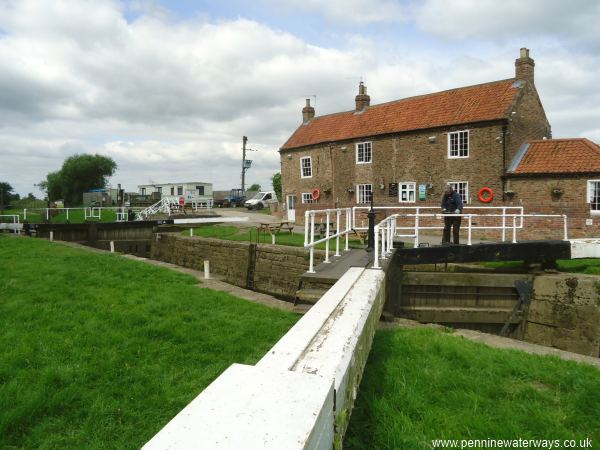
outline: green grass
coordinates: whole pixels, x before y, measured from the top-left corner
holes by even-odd
[[[187,275],[109,254],[99,254],[41,240],[0,235],[0,418],[0,449],[138,449],[225,369],[234,362],[253,364],[296,322],[297,315],[250,303],[226,294],[198,287],[196,279]]]
[[[235,241],[257,242],[257,233],[256,228],[240,228],[229,225],[206,225],[192,229],[194,236],[208,237]],[[291,234],[287,230],[276,233],[276,244],[283,245],[300,247],[304,247],[304,234],[296,233]],[[260,243],[272,243],[270,234],[260,232]],[[355,239],[349,239],[349,248],[364,248],[360,241]],[[335,251],[335,240],[330,240],[330,250]],[[345,244],[345,238],[340,237],[340,248],[342,249]],[[321,243],[315,247],[319,249],[325,249],[325,243]],[[189,236],[189,230],[180,232],[183,235]],[[315,240],[320,239],[316,235]]]
[[[594,258],[589,258],[585,259],[565,260],[557,260],[557,267],[560,272],[593,274],[600,274],[600,259]],[[488,262],[480,263],[482,266],[503,269],[516,270],[523,269],[523,261],[504,261],[502,262]]]
[[[600,371],[596,368],[552,357],[544,357],[511,350],[496,349],[433,329],[400,329],[377,332],[344,443],[344,449],[352,450],[375,449],[429,449],[432,439],[580,439],[591,438],[596,445],[600,439]]]

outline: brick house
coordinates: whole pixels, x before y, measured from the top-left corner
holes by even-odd
[[[526,204],[523,191],[519,197],[506,197],[507,183],[515,183],[518,175],[508,173],[509,166],[525,143],[551,138],[551,129],[534,83],[534,61],[529,55],[529,49],[522,48],[515,62],[515,77],[508,79],[402,99],[372,106],[366,87],[361,81],[353,110],[317,117],[308,99],[302,111],[303,122],[280,149],[283,200],[287,205],[289,218],[302,221],[304,210],[369,204],[372,195],[377,206],[428,206],[439,205],[443,187],[448,183],[452,183],[469,206],[483,206],[476,193],[483,187],[490,187],[495,194],[492,206]],[[315,203],[310,194],[315,189],[319,189],[320,197]]]
[[[569,237],[600,236],[600,146],[584,138],[572,139],[534,140],[523,144],[513,159],[506,173],[506,204],[523,206],[526,212],[541,214],[567,214],[569,221]],[[537,238],[552,237],[546,235],[547,230],[541,229],[537,233]]]

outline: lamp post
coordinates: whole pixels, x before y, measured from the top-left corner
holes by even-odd
[[[374,250],[375,240],[375,235],[374,230],[376,213],[374,209],[373,198],[373,194],[371,191],[371,196],[370,209],[367,214],[369,226],[368,224],[368,244],[366,250],[367,252],[371,252]]]

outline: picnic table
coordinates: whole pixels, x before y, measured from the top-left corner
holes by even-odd
[[[260,223],[258,229],[259,233],[261,232],[268,233],[272,235],[277,234],[283,230],[288,230],[291,235],[294,227],[289,221],[283,221],[279,223]]]

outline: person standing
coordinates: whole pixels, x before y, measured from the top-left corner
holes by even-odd
[[[442,200],[441,206],[443,214],[462,214],[463,208],[462,198],[458,192],[454,191],[452,187],[449,185],[445,188]],[[461,221],[461,217],[459,216],[450,215],[444,217],[444,229],[443,233],[442,244],[446,244],[450,243],[450,232],[452,227],[453,240],[454,244],[459,245],[459,236]]]

